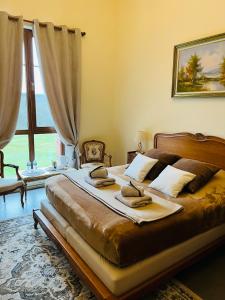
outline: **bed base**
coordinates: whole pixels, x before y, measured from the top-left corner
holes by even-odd
[[[80,279],[84,281],[97,298],[103,300],[116,300],[139,299],[148,293],[156,289],[159,285],[175,275],[180,271],[189,266],[190,266],[199,260],[203,258],[216,249],[224,244],[225,244],[225,235],[216,240],[182,260],[141,284],[120,296],[114,295],[102,282],[63,237],[55,228],[51,223],[44,215],[40,210],[33,210],[34,228],[37,229],[38,223],[50,239],[62,250],[69,260],[73,268]]]

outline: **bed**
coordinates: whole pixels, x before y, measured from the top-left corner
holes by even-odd
[[[90,241],[88,244],[85,237],[83,228],[75,224],[71,226],[72,220],[59,213],[59,209],[55,207],[50,193],[48,193],[49,202],[44,201],[41,205],[41,210],[37,210],[33,212],[36,229],[38,222],[49,237],[53,239],[59,247],[63,250],[73,266],[76,272],[86,283],[98,299],[138,299],[143,295],[155,288],[164,280],[166,280],[178,272],[206,255],[225,241],[225,220],[223,206],[216,216],[216,220],[207,228],[208,221],[213,219],[211,215],[206,219],[200,219],[200,223],[204,220],[206,220],[205,225],[188,237],[188,235],[177,243],[171,242],[172,238],[168,239],[168,243],[166,247],[162,249],[156,249],[148,256],[143,252],[138,261],[131,261],[135,254],[127,261],[122,260],[125,265],[118,266],[120,260],[112,260],[118,258],[112,255],[109,257],[104,257],[101,252],[101,246],[97,252]],[[187,158],[195,159],[215,164],[225,171],[225,140],[221,138],[199,134],[194,135],[189,133],[165,134],[160,133],[155,135],[154,140],[154,147],[167,152],[171,152]],[[219,171],[214,181],[225,182],[224,171]],[[205,193],[193,195],[192,200],[194,202],[208,193],[206,190]],[[220,193],[220,197],[224,198],[224,191],[222,186]],[[108,213],[109,208],[105,207],[101,210],[105,210],[103,215]],[[119,258],[125,256],[126,248]],[[106,243],[103,248],[107,246],[112,249],[110,244]],[[211,188],[216,188],[211,181]],[[157,224],[154,224],[155,228],[152,233],[157,229]],[[59,183],[64,181],[58,177]],[[173,220],[174,216],[167,219]],[[119,169],[114,169],[115,173]],[[185,197],[181,201],[185,202]],[[100,209],[101,205],[96,208]]]

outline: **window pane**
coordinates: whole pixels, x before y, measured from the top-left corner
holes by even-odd
[[[10,143],[5,147],[3,151],[4,153],[4,159],[5,163],[13,164],[18,165],[20,169],[25,169],[26,167],[27,161],[29,160],[28,145],[28,136],[26,135],[15,135]],[[15,177],[16,175],[15,170],[9,167],[5,168],[5,176],[8,177]]]
[[[22,60],[24,66],[25,64],[25,50],[24,45],[23,43],[22,54]]]
[[[36,134],[35,137],[35,159],[37,163],[38,167],[44,167],[51,166],[51,164],[52,160],[56,160],[57,158],[58,139],[58,135],[53,133],[54,134]]]
[[[33,52],[33,65],[35,66],[39,66],[39,62],[38,61],[36,47],[34,38],[32,38],[32,42]]]
[[[26,82],[26,76],[25,67],[23,64],[22,75],[22,88],[20,105],[18,118],[17,122],[17,126],[16,129],[19,130],[28,129],[27,109],[27,99]]]
[[[34,70],[34,78],[35,90],[36,110],[36,123],[37,127],[54,127],[54,122],[52,118],[49,106],[47,97],[44,90],[42,77],[41,76],[40,68],[38,62],[35,44],[33,39],[33,50]]]
[[[37,94],[35,95],[36,101],[36,119],[37,127],[55,127],[54,125],[54,121],[53,121],[48,103],[47,97],[43,94]]]

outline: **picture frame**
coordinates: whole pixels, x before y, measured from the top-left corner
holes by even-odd
[[[172,91],[172,97],[225,97],[225,33],[209,37],[184,43],[174,46],[173,70]]]

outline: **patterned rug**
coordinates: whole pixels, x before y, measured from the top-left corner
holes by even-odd
[[[56,247],[52,241],[50,241],[42,229],[33,230],[33,220],[31,216],[24,217],[0,222],[0,300],[17,300],[21,299],[32,300],[70,300],[74,299],[79,300],[95,300],[94,296],[88,289],[79,279],[72,269],[64,255]],[[179,282],[175,280],[171,280],[166,284],[161,287],[158,291],[148,296],[143,300],[200,300],[200,298]]]

